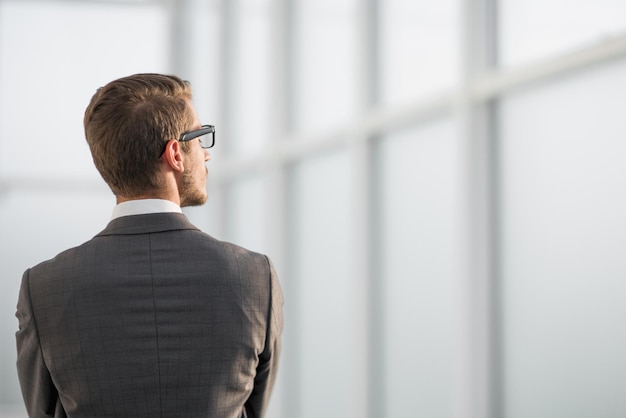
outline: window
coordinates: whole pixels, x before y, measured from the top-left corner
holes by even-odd
[[[175,72],[192,82],[200,121],[216,125],[218,141],[209,164],[209,204],[184,210],[195,224],[217,238],[229,240],[272,257],[283,287],[286,319],[281,370],[270,407],[272,417],[396,417],[413,410],[419,416],[483,418],[626,416],[626,404],[619,392],[626,377],[626,339],[620,320],[626,313],[619,298],[624,292],[624,180],[625,142],[626,3],[620,0],[513,0],[474,2],[466,0],[367,0],[107,1],[89,2],[0,0],[0,262],[7,278],[2,286],[0,329],[0,418],[24,417],[14,366],[15,301],[22,272],[28,267],[90,237],[103,227],[115,202],[93,167],[82,130],[82,114],[95,88],[119,76],[144,71]]]

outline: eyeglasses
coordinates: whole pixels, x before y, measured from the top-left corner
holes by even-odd
[[[208,149],[214,146],[215,142],[215,127],[212,125],[202,125],[200,129],[194,130],[181,134],[179,138],[179,142],[186,142],[196,138],[200,137],[200,143],[202,148]]]

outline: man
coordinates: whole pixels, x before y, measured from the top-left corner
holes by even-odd
[[[277,372],[282,326],[282,293],[269,258],[215,239],[196,229],[181,212],[181,207],[205,204],[208,150],[214,143],[214,128],[209,125],[201,126],[191,101],[191,88],[178,77],[155,74],[138,74],[113,81],[96,92],[86,110],[84,120],[86,136],[96,167],[117,198],[112,220],[103,231],[84,244],[63,253],[24,272],[17,308],[17,367],[25,405],[30,417],[263,417]]]

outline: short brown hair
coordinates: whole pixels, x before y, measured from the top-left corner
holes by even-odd
[[[191,88],[188,82],[172,75],[150,74],[137,74],[113,81],[98,89],[92,98],[85,112],[84,121],[85,134],[96,167],[105,181],[116,196],[134,197],[159,188],[157,172],[158,160],[168,140],[179,138],[180,134],[191,128],[194,121],[189,102],[191,98]]]

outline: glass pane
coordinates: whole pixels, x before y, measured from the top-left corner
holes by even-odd
[[[250,154],[260,151],[263,145],[267,143],[269,134],[272,108],[267,105],[272,95],[270,90],[271,86],[270,61],[272,52],[270,48],[271,36],[270,4],[269,0],[238,0],[236,11],[236,26],[235,47],[233,51],[235,58],[231,83],[233,87],[233,101],[230,127],[232,134],[233,143],[229,151],[239,154]]]
[[[626,309],[624,302],[626,262],[623,251],[626,246],[626,196],[623,192],[626,175],[626,128],[623,111],[626,106],[626,61],[592,71],[510,97],[502,102],[501,187],[502,314],[504,406],[507,418],[600,417],[626,417],[626,399],[621,394],[626,381],[626,330],[623,325]]]
[[[109,221],[115,200],[112,194],[103,188],[102,193],[94,192],[61,194],[51,191],[40,190],[33,193],[25,192],[2,194],[0,202],[0,263],[3,269],[3,279],[0,294],[0,387],[0,413],[3,405],[22,404],[22,398],[17,378],[15,336],[17,329],[16,306],[22,275],[26,269],[54,256],[65,249],[79,245],[91,238],[103,229]]]
[[[295,129],[303,131],[317,130],[332,128],[346,122],[355,114],[356,108],[356,36],[356,0],[334,0],[312,1],[296,0],[296,39],[295,48],[296,62],[295,68],[296,76],[295,95],[296,111],[294,115]]]
[[[557,54],[562,54],[578,48],[601,42],[605,39],[626,34],[626,2],[618,0],[503,0],[498,8],[500,21],[500,49],[499,54],[502,66],[511,66],[541,59]]]
[[[133,5],[69,2],[0,2],[0,108],[0,176],[35,176],[58,177],[65,175],[99,178],[92,162],[84,136],[82,123],[85,109],[96,88],[118,77],[145,71],[164,72],[167,60],[168,21],[165,9],[155,5]]]
[[[221,41],[222,24],[219,8],[215,1],[195,0],[189,0],[189,12],[184,17],[187,24],[184,28],[186,32],[186,62],[177,64],[182,78],[190,81],[193,89],[193,102],[200,120],[202,124],[211,124],[216,126],[218,144],[211,150],[212,155],[220,152],[224,147],[221,134],[224,124],[220,119],[221,113],[219,96],[220,90],[221,65],[219,65],[217,57],[221,56]]]
[[[269,248],[267,224],[268,224],[267,211],[267,188],[265,178],[256,176],[236,180],[229,188],[227,216],[228,222],[226,234],[226,239],[251,250],[267,254]]]
[[[354,403],[353,379],[356,375],[354,360],[356,352],[364,348],[356,338],[355,318],[357,306],[354,297],[354,281],[348,276],[349,224],[349,159],[345,153],[334,153],[300,163],[294,168],[291,189],[293,200],[293,233],[290,259],[294,264],[291,280],[298,283],[285,283],[286,290],[298,292],[286,296],[286,309],[292,313],[284,317],[298,318],[300,322],[290,325],[290,332],[296,332],[298,341],[300,408],[296,416],[303,418],[334,417],[351,417]]]
[[[449,87],[458,80],[459,31],[458,20],[459,7],[458,0],[442,0],[435,2],[427,0],[387,0],[380,3],[381,45],[380,72],[381,76],[381,99],[384,104],[403,102],[419,99]]]
[[[454,266],[459,264],[456,252],[458,181],[455,132],[454,124],[448,120],[390,135],[380,143],[379,162],[382,172],[380,196],[381,214],[379,236],[381,240],[381,275],[384,299],[384,334],[380,339],[383,343],[386,417],[406,416],[408,411],[413,411],[414,415],[435,418],[453,417],[454,309]]]

